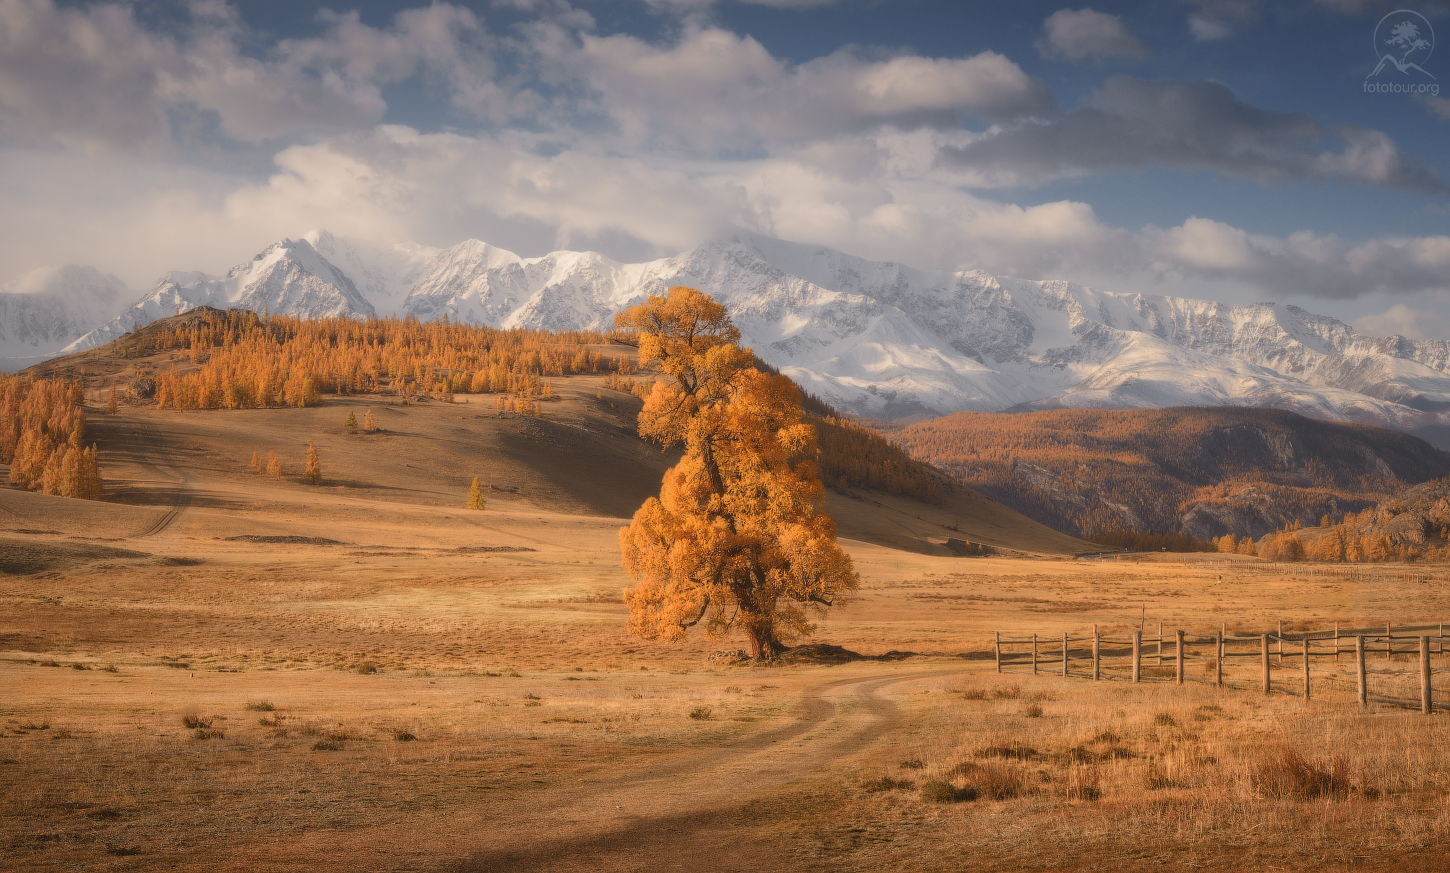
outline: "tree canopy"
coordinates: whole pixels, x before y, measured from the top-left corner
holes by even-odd
[[[754,658],[777,654],[787,640],[812,633],[811,612],[842,601],[860,584],[851,560],[835,541],[835,521],[819,508],[824,494],[816,464],[816,431],[801,420],[801,394],[789,379],[755,370],[751,353],[737,345],[740,336],[723,306],[695,289],[676,287],[616,317],[616,327],[638,333],[641,366],[652,365],[667,377],[648,394],[638,420],[641,435],[666,446],[683,446],[685,456],[665,474],[659,497],[647,499],[621,534],[623,565],[636,584],[625,592],[630,630],[642,638],[675,641],[701,621],[710,635],[725,635],[738,627],[747,635]]]

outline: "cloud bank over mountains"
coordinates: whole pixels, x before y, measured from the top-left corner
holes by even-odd
[[[1450,236],[1399,232],[1356,241],[1310,227],[1258,233],[1192,210],[1176,222],[1130,226],[1104,219],[1089,198],[1035,198],[1036,187],[1108,174],[1166,169],[1264,185],[1320,184],[1444,199],[1447,182],[1383,130],[1256,106],[1218,82],[1145,78],[1113,72],[1075,105],[1062,107],[1047,80],[998,50],[948,56],[853,45],[797,60],[719,22],[708,3],[656,4],[674,17],[650,33],[606,29],[587,7],[551,2],[501,4],[479,11],[440,2],[369,22],[356,12],[320,11],[307,35],[270,36],[222,0],[196,0],[180,18],[157,22],[118,2],[60,6],[49,0],[0,0],[0,186],[10,207],[0,217],[0,263],[15,273],[67,262],[95,264],[140,288],[165,268],[216,270],[305,225],[363,238],[419,240],[439,246],[475,236],[524,253],[589,248],[629,262],[661,257],[738,230],[826,245],[873,259],[1046,279],[1063,277],[1136,290],[1341,301],[1370,297],[1425,312],[1447,296]],[[1155,53],[1118,15],[1062,8],[1042,21],[1037,48],[1045,57],[1082,65],[1140,64]],[[1219,2],[1192,13],[1229,28],[1256,20],[1256,7]],[[768,6],[807,9],[824,4],[777,2]]]

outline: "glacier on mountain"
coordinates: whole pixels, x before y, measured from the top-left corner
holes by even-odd
[[[1324,419],[1358,421],[1409,429],[1450,427],[1450,342],[1362,336],[1340,321],[1277,303],[1235,305],[1170,296],[1106,292],[1067,282],[996,277],[979,271],[926,271],[742,232],[677,255],[635,265],[617,262],[597,253],[561,251],[529,259],[474,239],[441,250],[419,245],[370,243],[319,231],[297,240],[283,240],[222,277],[171,273],[130,309],[67,348],[92,348],[156,318],[195,306],[241,307],[308,317],[394,315],[505,327],[551,329],[608,328],[614,313],[678,284],[696,287],[723,300],[755,353],[841,409],[866,416],[902,420],[950,413],[1072,407],[1125,408],[1194,405],[1269,405]]]
[[[157,319],[205,305],[220,309],[239,308],[309,318],[344,316],[367,318],[377,312],[345,273],[319,254],[307,239],[283,239],[221,277],[198,272],[169,272],[161,278],[154,290],[119,315],[69,344],[63,351],[71,353],[102,345]]]
[[[19,369],[50,357],[112,315],[134,294],[115,276],[103,274],[91,267],[67,265],[62,267],[37,269],[0,288],[0,370]]]

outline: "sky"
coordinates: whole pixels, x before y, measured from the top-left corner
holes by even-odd
[[[425,5],[364,0],[62,2],[0,0],[0,280],[16,288],[31,271],[77,262],[117,275],[140,294],[169,269],[221,273],[277,240],[321,228],[363,239],[445,246],[473,237],[530,257],[563,248],[596,250],[626,262],[671,255],[738,228],[919,267],[1082,282],[1106,290],[1293,304],[1348,320],[1367,333],[1450,338],[1450,90],[1450,1],[1390,5],[1362,0],[1190,0],[1076,5],[915,0],[500,0]]]

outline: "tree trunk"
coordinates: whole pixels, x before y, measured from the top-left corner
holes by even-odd
[[[761,628],[755,625],[747,624],[746,629],[750,647],[750,656],[756,660],[765,660],[773,658],[780,654],[784,648],[782,644],[775,636],[772,630],[767,628]]]

